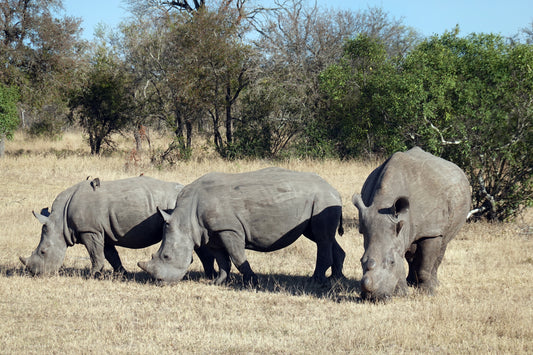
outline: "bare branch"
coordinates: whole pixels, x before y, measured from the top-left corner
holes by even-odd
[[[445,140],[442,133],[433,123],[429,121],[425,115],[424,114],[423,118],[430,126],[432,129],[436,131],[439,135],[440,136],[441,144],[446,145],[455,145],[460,144],[463,142],[461,140],[449,141]]]

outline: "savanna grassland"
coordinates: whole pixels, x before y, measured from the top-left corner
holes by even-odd
[[[91,157],[80,133],[68,133],[58,142],[30,140],[20,133],[7,145],[6,156],[0,163],[0,354],[96,353],[142,354],[153,353],[372,353],[491,353],[532,354],[533,348],[533,211],[529,210],[514,222],[506,224],[468,223],[450,244],[439,272],[440,285],[435,296],[416,294],[379,303],[361,302],[359,283],[362,273],[359,260],[363,253],[362,239],[357,230],[356,209],[351,203],[351,195],[360,189],[366,177],[379,162],[291,160],[280,162],[258,161],[223,161],[202,150],[189,161],[169,167],[153,166],[146,157],[134,161],[130,153],[133,143],[120,136],[121,151],[104,157]],[[250,264],[259,277],[260,288],[254,289],[242,288],[237,270],[232,268],[232,281],[226,286],[213,286],[203,277],[200,262],[195,258],[186,280],[173,286],[157,287],[135,264],[148,259],[159,245],[140,250],[118,249],[124,265],[134,275],[127,279],[114,278],[108,264],[103,279],[88,278],[90,263],[85,247],[77,245],[68,249],[61,272],[51,277],[32,277],[24,272],[18,256],[29,256],[39,242],[40,225],[30,212],[50,205],[59,192],[89,176],[108,181],[142,174],[185,184],[210,171],[241,172],[276,165],[296,170],[316,172],[332,184],[342,195],[345,235],[337,238],[347,254],[344,269],[347,278],[328,289],[317,288],[305,282],[313,272],[316,254],[315,244],[303,237],[290,247],[271,253],[247,252]],[[152,137],[155,148],[165,146],[164,139]]]

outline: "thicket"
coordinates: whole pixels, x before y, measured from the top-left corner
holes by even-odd
[[[179,1],[149,0],[126,0],[131,16],[115,33],[101,31],[91,45],[79,39],[80,20],[61,14],[61,0],[25,1],[26,6],[11,6],[13,2],[1,0],[3,15],[0,19],[1,84],[19,91],[18,111],[23,126],[38,135],[50,130],[49,136],[56,137],[67,124],[77,123],[86,131],[92,154],[99,154],[103,145],[113,146],[109,136],[113,131],[132,132],[143,126],[168,129],[174,136],[172,144],[154,160],[186,159],[192,155],[194,136],[204,138],[226,159],[242,157],[278,158],[291,155],[342,158],[381,157],[417,145],[433,153],[453,161],[463,168],[472,182],[475,215],[495,220],[508,220],[533,201],[532,158],[533,47],[531,43],[533,24],[514,38],[505,38],[492,34],[459,35],[459,29],[426,38],[379,8],[370,8],[358,12],[325,10],[301,0],[274,2],[272,7],[253,6],[246,0]]]

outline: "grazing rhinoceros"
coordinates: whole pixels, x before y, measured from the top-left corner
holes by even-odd
[[[21,261],[32,274],[52,273],[58,270],[62,264],[67,247],[77,243],[84,244],[88,251],[92,262],[92,274],[101,273],[106,258],[117,273],[125,272],[115,246],[130,248],[144,248],[161,241],[163,220],[157,211],[156,206],[168,211],[175,208],[178,194],[184,186],[180,184],[167,182],[144,176],[114,181],[84,181],[69,188],[58,195],[53,203],[51,213],[44,209],[39,213],[33,212],[36,218],[43,224],[40,243],[29,258],[20,258]],[[214,257],[204,248],[198,252],[208,277],[214,277]]]
[[[333,277],[342,277],[342,270],[345,253],[335,239],[337,228],[342,236],[342,207],[339,193],[317,174],[291,171],[279,168],[267,168],[258,171],[238,174],[210,173],[185,186],[178,197],[180,203],[171,215],[159,210],[166,222],[160,248],[150,261],[138,263],[139,267],[148,272],[159,282],[173,282],[181,280],[186,272],[193,249],[206,244],[214,256],[219,267],[219,274],[214,284],[220,284],[226,280],[232,262],[243,275],[243,283],[256,283],[257,279],[246,258],[245,249],[267,252],[283,248],[291,244],[303,234],[317,244],[317,259],[313,279],[321,283],[326,282],[325,272],[331,267]]]
[[[471,206],[471,193],[469,183],[463,171],[453,163],[434,156],[417,147],[408,151],[395,153],[389,159],[370,174],[362,187],[361,194],[354,194],[353,202],[359,211],[359,231],[363,234],[365,251],[361,261],[363,272],[361,283],[363,298],[374,299],[382,299],[396,293],[405,294],[408,283],[429,293],[433,292],[437,284],[437,271],[442,260],[448,243],[458,232],[465,222]],[[404,257],[408,260],[409,270],[407,281],[404,266]]]

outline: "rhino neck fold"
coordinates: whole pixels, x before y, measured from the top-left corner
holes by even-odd
[[[200,217],[198,214],[198,197],[197,193],[190,193],[185,200],[183,196],[177,204],[183,206],[182,208],[177,207],[178,212],[182,212],[178,214],[179,222],[183,229],[181,230],[187,230],[194,244],[195,248],[199,247],[207,243],[207,233],[202,233],[202,225]]]
[[[65,202],[63,207],[62,214],[63,235],[66,242],[68,246],[73,246],[76,242],[76,240],[75,233],[70,229],[68,221],[68,211],[72,198],[74,194],[78,189],[76,189],[70,193]],[[84,183],[80,183],[82,184],[75,185],[79,188],[79,186]]]

